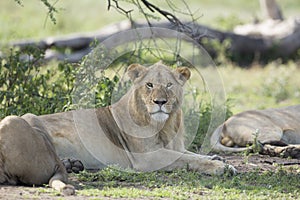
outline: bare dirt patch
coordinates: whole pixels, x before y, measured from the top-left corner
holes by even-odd
[[[277,157],[271,157],[267,155],[262,155],[258,154],[256,155],[243,156],[239,155],[223,155],[221,156],[225,159],[227,163],[232,165],[237,169],[238,173],[243,173],[257,171],[261,172],[270,171],[276,171],[276,170],[284,168],[297,167],[299,168],[300,164],[300,160],[296,159],[283,158]]]

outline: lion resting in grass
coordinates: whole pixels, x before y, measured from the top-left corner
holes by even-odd
[[[207,174],[222,174],[227,167],[234,171],[233,167],[227,165],[223,162],[215,159],[215,156],[206,156],[188,152],[184,147],[184,137],[183,116],[181,108],[183,97],[183,87],[185,83],[190,77],[191,74],[189,69],[185,67],[180,67],[174,70],[160,63],[157,63],[147,68],[138,64],[131,64],[127,70],[127,74],[133,84],[125,95],[118,101],[110,106],[96,109],[87,109],[41,116],[37,118],[45,127],[51,136],[58,154],[60,158],[69,157],[73,157],[81,161],[86,169],[99,169],[111,165],[117,165],[124,168],[131,168],[139,171],[168,170],[179,168],[187,168]]]
[[[75,191],[73,186],[64,184],[67,182],[67,172],[56,153],[53,145],[45,127],[37,120],[35,120],[36,115],[27,114],[23,117],[11,116],[4,118],[0,123],[0,184],[7,184],[14,185],[18,184],[37,185],[49,184],[51,187],[56,189],[67,195],[72,195]]]
[[[264,154],[268,154],[274,156],[282,156],[287,157],[300,158],[300,105],[292,106],[274,109],[258,110],[252,110],[240,113],[231,117],[224,123],[215,130],[211,138],[211,142],[214,151],[223,152],[239,152],[247,150],[247,146],[251,146],[253,144],[261,146],[260,151]]]
[[[7,117],[1,122],[0,129],[0,182],[14,184],[19,182],[27,184],[41,184],[48,183],[57,189],[68,188],[65,184],[67,180],[66,171],[58,158],[73,158],[81,160],[86,169],[99,169],[109,165],[119,165],[120,167],[131,168],[142,171],[149,171],[161,169],[168,170],[179,168],[186,168],[208,174],[222,174],[228,168],[234,172],[234,168],[219,160],[215,160],[216,156],[205,156],[189,152],[184,147],[184,136],[183,117],[181,107],[183,96],[183,86],[190,77],[190,72],[188,68],[182,67],[172,70],[160,63],[158,63],[148,68],[137,64],[130,65],[127,72],[133,84],[129,91],[116,103],[107,107],[95,109],[87,109],[54,114],[38,116],[27,114],[21,117]]]

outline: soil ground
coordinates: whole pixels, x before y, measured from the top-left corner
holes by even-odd
[[[275,157],[271,157],[266,155],[253,155],[249,156],[239,155],[222,155],[225,159],[227,163],[233,165],[238,171],[238,173],[243,173],[255,171],[261,172],[270,171],[275,171],[287,167],[295,166],[299,171],[300,160],[296,159],[291,159]],[[51,190],[40,187],[13,186],[0,186],[0,199],[71,199],[69,200],[76,199],[90,199],[86,196],[79,196],[81,195],[64,197],[59,194],[60,193],[51,192]],[[71,174],[70,177],[72,184],[77,188],[81,188],[82,183],[77,180],[76,177]],[[88,185],[88,182],[85,182],[84,185]],[[105,199],[105,197],[101,197],[101,199]],[[93,199],[96,197],[90,197]]]

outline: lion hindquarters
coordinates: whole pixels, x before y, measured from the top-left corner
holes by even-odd
[[[232,137],[224,134],[223,132],[224,128],[224,124],[222,124],[214,131],[210,139],[211,146],[213,151],[216,152],[239,152],[247,150],[247,148],[243,147],[236,148],[237,146],[235,142]]]
[[[298,122],[294,122],[296,118],[292,114],[287,115],[284,111],[279,110],[271,109],[273,110],[254,111],[246,111],[231,117],[222,125],[217,128],[212,135],[211,140],[212,148],[216,151],[235,152],[247,150],[244,148],[253,144],[263,144],[283,145],[296,144],[300,141],[299,132],[294,128],[296,123],[297,127]]]
[[[53,145],[47,138],[46,133],[39,131],[41,129],[32,128],[26,120],[20,117],[14,116],[9,116],[2,120],[0,124],[0,179],[1,183],[17,184],[22,183],[28,185],[37,185],[48,184],[52,176],[59,176],[58,178],[62,181],[67,181],[67,174],[62,164],[56,154]]]

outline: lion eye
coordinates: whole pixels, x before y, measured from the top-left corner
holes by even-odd
[[[153,84],[149,82],[147,84],[146,82],[146,86],[148,89],[152,89],[153,88]]]
[[[172,83],[168,83],[166,87],[169,88],[171,88],[173,84]]]

